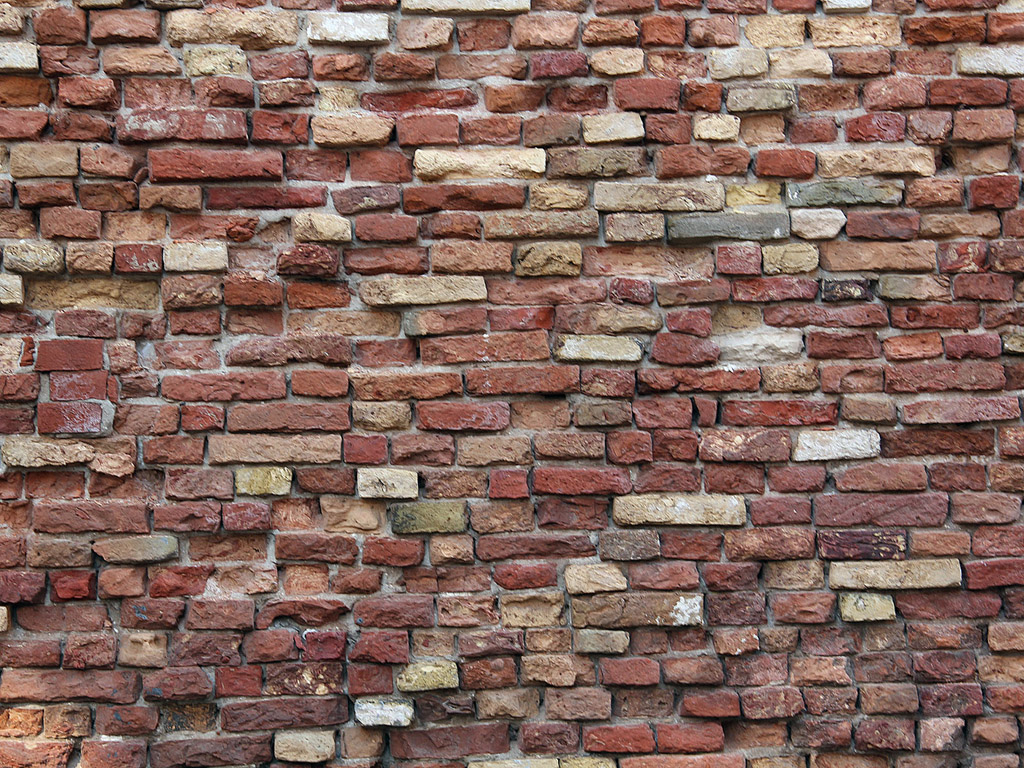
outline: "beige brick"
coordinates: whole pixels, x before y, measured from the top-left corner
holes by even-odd
[[[292,218],[292,230],[294,238],[300,242],[318,242],[335,243],[350,242],[352,238],[352,230],[350,220],[342,216],[310,211],[296,213]]]
[[[822,244],[820,260],[822,268],[835,272],[862,271],[871,271],[928,272],[936,269],[935,244],[930,242],[870,242],[834,241]]]
[[[235,44],[247,49],[260,50],[283,46],[294,45],[298,39],[298,16],[291,12],[267,10],[240,10],[217,8],[209,8],[202,10],[185,9],[172,11],[165,16],[167,38],[171,45],[180,47],[187,43],[200,44]]]
[[[360,296],[365,303],[372,306],[427,305],[486,300],[487,296],[486,285],[482,277],[438,276],[424,277],[393,277],[364,281],[360,286]]]
[[[414,692],[455,688],[459,688],[459,678],[457,665],[452,661],[426,661],[413,663],[405,666],[396,678],[396,685],[399,690],[405,692]]]
[[[613,518],[616,523],[622,525],[670,525],[733,526],[744,525],[746,521],[746,510],[744,497],[737,495],[695,494],[641,494],[617,497],[613,502]]]
[[[849,16],[814,17],[808,19],[812,43],[816,47],[830,48],[837,47],[875,46],[894,47],[900,45],[902,40],[899,17],[880,15],[869,16],[865,15],[851,15]]]
[[[341,435],[307,435],[290,436],[246,435],[211,435],[208,439],[209,461],[214,464],[241,463],[312,463],[316,464],[339,461],[341,457]]]
[[[695,116],[693,124],[693,135],[695,139],[707,141],[735,141],[739,136],[741,122],[740,118],[732,115],[702,113]]]
[[[842,593],[839,598],[839,603],[841,618],[847,622],[866,622],[895,620],[896,615],[894,601],[890,595],[874,593]]]
[[[274,755],[278,760],[307,763],[320,763],[334,758],[336,750],[334,730],[281,730],[274,735]]]
[[[174,242],[165,246],[163,252],[163,266],[168,271],[225,271],[229,267],[227,246],[222,242]]]
[[[450,179],[497,178],[536,178],[543,175],[546,167],[546,155],[543,149],[510,149],[452,150],[418,149],[414,156],[414,167],[416,175],[421,179],[431,181]]]
[[[626,579],[618,565],[611,563],[602,563],[598,564],[570,564],[565,567],[564,576],[567,591],[571,594],[589,594],[620,591],[627,588]]]
[[[625,112],[583,116],[582,121],[583,135],[585,143],[594,144],[632,141],[644,138],[644,126],[640,115],[634,112]]]
[[[234,475],[236,493],[244,495],[266,496],[271,495],[282,496],[290,494],[292,477],[292,470],[287,467],[244,467],[236,470]]]
[[[612,76],[619,76],[640,73],[644,68],[644,51],[636,48],[611,48],[594,52],[590,56],[590,63],[592,71],[599,75]]]
[[[337,147],[380,146],[387,144],[395,124],[392,118],[369,114],[352,114],[348,115],[315,115],[311,121],[312,134],[314,143],[322,146]]]
[[[715,181],[673,182],[645,183],[641,182],[610,182],[598,181],[594,187],[594,206],[600,211],[708,211],[721,210],[725,203],[723,184]]]
[[[540,242],[518,246],[517,253],[515,274],[526,277],[549,276],[575,276],[580,274],[583,260],[582,247],[579,243],[567,242]]]
[[[856,177],[879,174],[933,176],[936,170],[934,151],[928,148],[873,147],[863,149],[831,150],[818,152],[818,173],[824,178]]]
[[[507,627],[541,627],[563,625],[565,621],[563,616],[564,598],[562,592],[543,592],[541,593],[505,593],[499,596],[502,624]]]
[[[357,473],[357,488],[361,498],[414,499],[419,495],[417,471],[409,470],[382,468],[360,468]]]
[[[797,47],[803,45],[805,34],[805,25],[806,17],[800,14],[779,14],[775,15],[748,16],[744,30],[745,35],[752,45],[761,48]]]
[[[928,559],[897,561],[856,561],[831,563],[829,570],[829,586],[833,589],[850,589],[859,590],[870,589],[897,590],[959,587],[961,583],[961,569],[959,560],[950,559]]]
[[[31,274],[58,274],[64,271],[65,265],[64,251],[58,246],[42,241],[29,241],[10,244],[4,247],[3,260],[3,266],[8,270],[13,272]]]
[[[765,274],[792,274],[809,272],[815,270],[818,265],[818,247],[805,243],[793,243],[784,245],[766,245],[762,247],[763,270]]]
[[[10,150],[10,173],[15,178],[54,177],[73,177],[78,175],[78,145],[68,142],[50,142],[46,143],[27,144],[23,143],[13,145]]]
[[[184,51],[185,72],[191,77],[197,77],[227,75],[248,75],[248,60],[243,50],[238,46],[220,45],[205,45],[192,47]]]
[[[607,335],[579,335],[567,334],[559,337],[555,346],[555,358],[564,361],[593,362],[599,361],[612,362],[639,362],[642,358],[643,353],[641,344],[633,338]]]
[[[384,502],[371,501],[340,496],[325,495],[320,497],[320,507],[324,520],[324,527],[326,531],[337,532],[365,533],[379,531],[384,525],[386,506]]]

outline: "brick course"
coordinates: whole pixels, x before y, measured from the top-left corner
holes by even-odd
[[[57,0],[0,7],[0,768],[184,768],[315,765],[384,768],[1005,768],[1020,766],[1024,668],[1024,436],[1020,397],[1024,373],[1024,220],[1019,209],[1024,70],[1024,12],[982,0],[712,0],[292,0],[273,4]]]

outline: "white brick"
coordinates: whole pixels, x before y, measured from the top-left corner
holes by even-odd
[[[326,242],[331,243],[350,242],[352,238],[352,232],[350,220],[342,216],[317,212],[306,211],[295,214],[292,218],[292,229],[294,238],[301,242]]]
[[[26,42],[9,42],[0,44],[0,71],[7,72],[22,72],[35,73],[38,67],[38,47],[34,44]]]
[[[625,112],[584,116],[582,123],[584,142],[591,144],[630,141],[644,138],[644,127],[640,114],[633,112]]]
[[[40,273],[55,274],[63,272],[65,263],[63,251],[58,247],[46,242],[34,241],[36,242],[21,242],[8,245],[4,247],[3,258],[4,267],[8,270],[20,273]]]
[[[0,275],[0,305],[19,305],[23,303],[24,299],[24,292],[23,281],[20,276],[5,273]]]
[[[605,335],[562,335],[556,345],[555,355],[557,359],[567,361],[639,362],[642,358],[643,350],[639,342],[633,338]]]
[[[417,471],[385,468],[359,468],[357,474],[357,487],[359,496],[363,498],[410,499],[418,498],[419,493]]]
[[[746,509],[744,497],[737,495],[695,494],[643,494],[615,497],[613,504],[613,520],[619,525],[688,525],[711,526],[740,526],[746,523]]]
[[[367,44],[389,42],[389,15],[382,13],[329,13],[311,12],[309,17],[308,40],[315,44],[332,43]]]
[[[405,699],[393,698],[364,697],[355,700],[355,719],[358,724],[367,727],[403,727],[411,724],[414,716],[414,710],[412,702]]]
[[[283,730],[276,733],[274,739],[274,754],[277,759],[287,761],[309,763],[318,763],[333,759],[335,755],[335,736],[333,731],[294,730],[290,731]]]
[[[466,150],[454,150],[418,149],[414,155],[414,166],[416,174],[419,178],[426,180],[487,178],[536,178],[543,175],[546,167],[546,155],[544,149]]]
[[[165,246],[163,253],[163,266],[166,271],[223,271],[228,269],[228,254],[226,244],[218,242],[176,242]]]
[[[531,10],[531,0],[403,0],[402,5],[403,12],[459,13],[525,13]]]
[[[1019,76],[1024,75],[1024,45],[1004,45],[1002,46],[968,47],[962,48],[957,51],[957,71],[962,74],[983,74],[1001,76]]]
[[[895,608],[893,599],[890,595],[874,593],[842,593],[839,598],[840,615],[844,622],[854,622],[888,621],[896,618]]]
[[[885,590],[928,589],[960,586],[962,575],[959,560],[951,558],[898,561],[852,561],[831,563],[829,569],[829,586],[833,589],[881,589]]]
[[[880,437],[878,431],[859,429],[837,429],[833,430],[803,430],[798,433],[793,450],[793,461],[822,461],[866,458],[878,456],[880,452]]]

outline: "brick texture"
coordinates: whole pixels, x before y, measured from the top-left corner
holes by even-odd
[[[988,0],[608,0],[283,0],[269,4],[191,0],[19,0],[0,9],[0,768],[298,768],[1020,768],[1024,680],[1024,422],[1024,212],[1020,205],[1024,93],[1024,14],[1019,3]]]

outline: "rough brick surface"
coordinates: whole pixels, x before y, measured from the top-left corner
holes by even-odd
[[[1020,205],[1024,94],[1024,11],[1012,0],[531,0],[18,0],[0,9],[0,768],[893,768],[1020,768],[1024,680],[1024,422],[1024,213]]]

